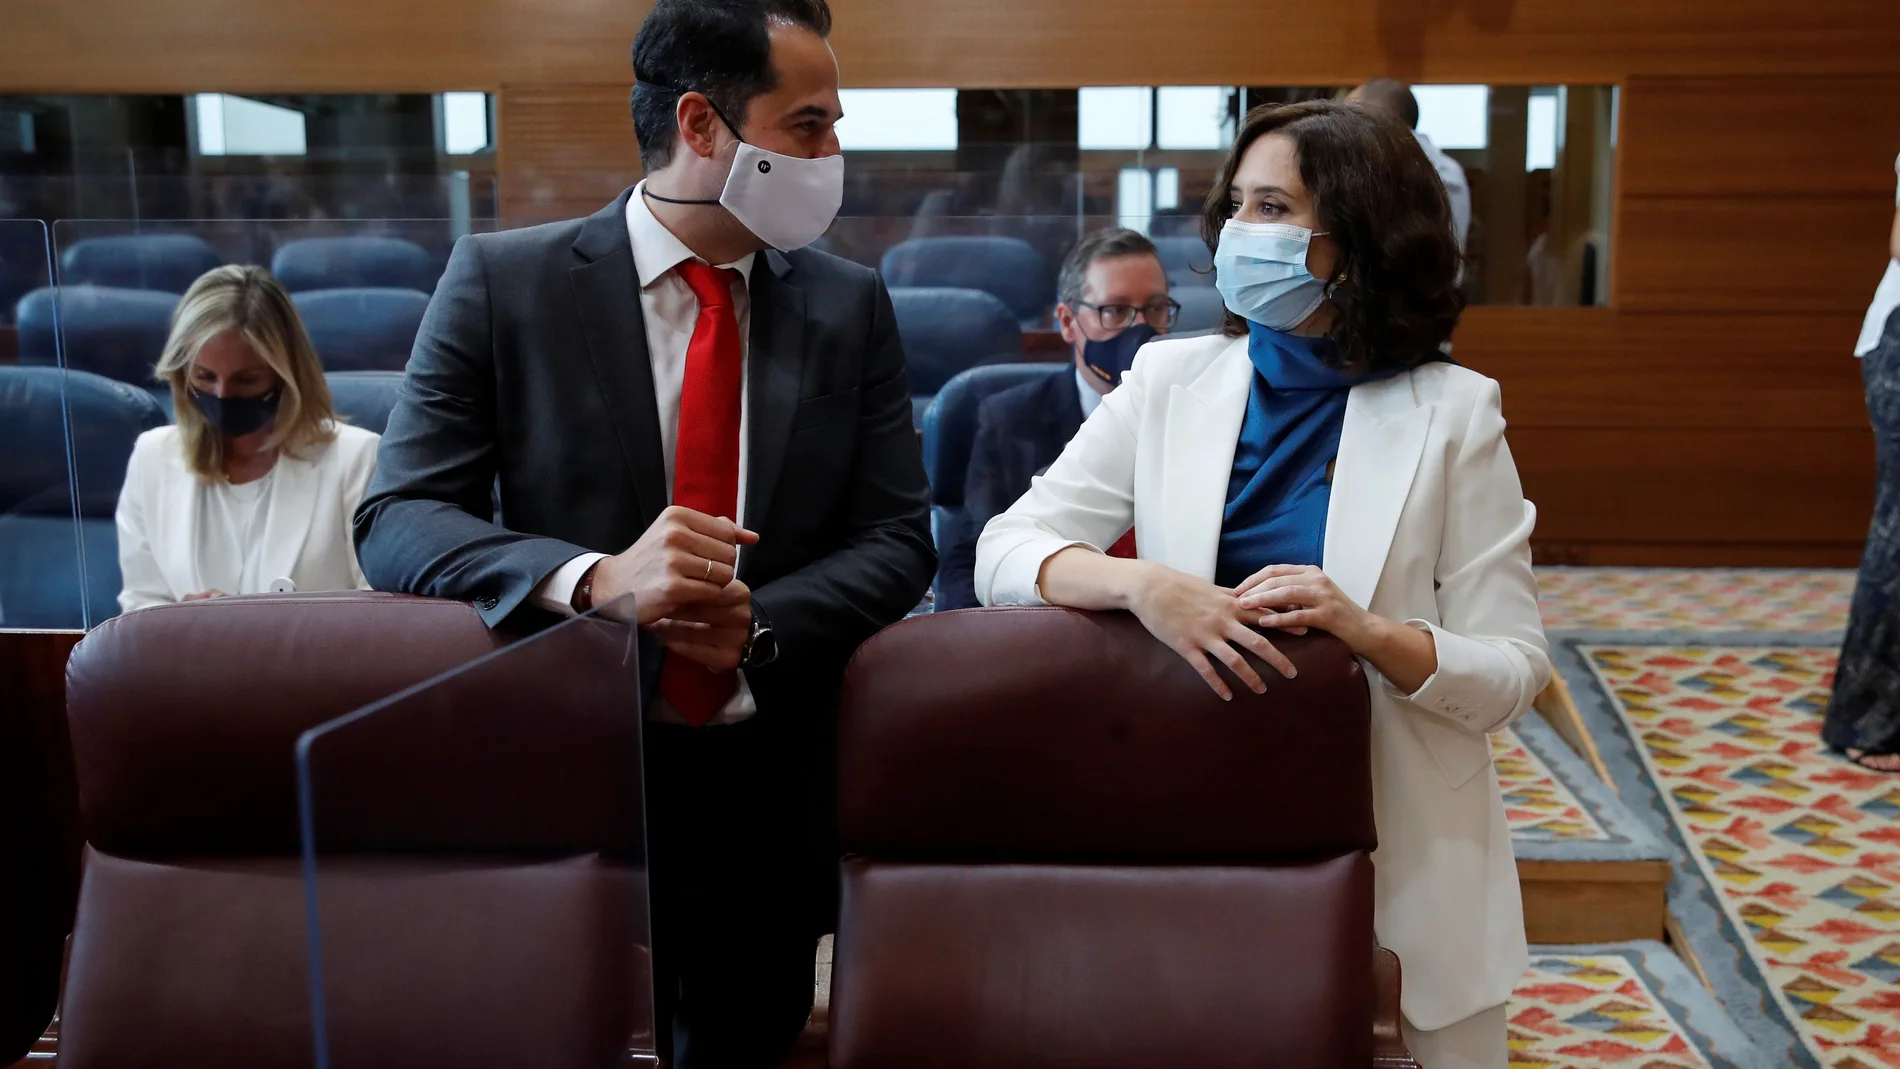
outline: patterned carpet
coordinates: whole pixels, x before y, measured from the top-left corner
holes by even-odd
[[[1522,739],[1517,730],[1491,736],[1493,755],[1506,808],[1506,815],[1514,842],[1607,841],[1612,836],[1577,796]]]
[[[1671,952],[1656,942],[1638,942],[1590,947],[1533,947],[1531,967],[1508,1006],[1510,1066],[1514,1069],[1765,1069],[1775,1064],[1762,1057],[1728,1019],[1710,995]]]
[[[1636,631],[1640,630],[1824,632],[1844,629],[1854,577],[1852,570],[1813,570],[1639,569],[1621,568],[1539,568],[1537,574],[1546,627],[1554,631]]]
[[[1900,823],[1900,779],[1863,771],[1826,752],[1817,739],[1835,655],[1834,646],[1585,644],[1575,647],[1618,722],[1610,728],[1641,744],[1635,747],[1654,802],[1664,807],[1693,871],[1680,876],[1670,902],[1680,917],[1693,912],[1694,899],[1712,900],[1720,912],[1713,950],[1697,945],[1710,970],[1750,981],[1748,988],[1723,992],[1732,1013],[1768,1036],[1792,1034],[1786,1064],[1843,1069],[1900,1069]],[[1740,1005],[1752,988],[1761,1006]]]

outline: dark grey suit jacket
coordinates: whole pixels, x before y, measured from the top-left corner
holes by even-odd
[[[492,627],[508,618],[545,623],[526,599],[562,563],[586,551],[617,553],[635,541],[669,504],[658,419],[625,209],[629,191],[590,218],[463,238],[458,242],[422,323],[401,393],[383,436],[376,475],[355,519],[356,550],[374,588],[472,601]],[[920,448],[912,424],[904,358],[886,289],[874,271],[819,251],[759,254],[749,280],[750,309],[747,524],[761,540],[743,553],[740,571],[780,639],[778,663],[747,673],[764,722],[828,721],[845,664],[858,645],[919,602],[935,569]],[[501,522],[490,522],[497,479]]]

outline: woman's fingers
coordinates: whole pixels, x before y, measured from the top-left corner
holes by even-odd
[[[1265,693],[1266,687],[1265,683],[1244,656],[1225,638],[1216,638],[1208,644],[1208,650],[1219,660],[1252,691],[1257,694]]]
[[[1290,660],[1265,636],[1244,625],[1236,625],[1230,637],[1231,642],[1251,652],[1286,678],[1291,679],[1297,675],[1297,670]]]
[[[1288,606],[1317,606],[1325,600],[1325,592],[1319,588],[1291,579],[1270,585],[1265,585],[1241,600],[1242,607],[1252,609]]]
[[[1255,573],[1242,583],[1235,591],[1236,595],[1244,595],[1267,580],[1304,574],[1311,566],[1288,565],[1283,564],[1270,566]]]
[[[1212,666],[1205,654],[1195,647],[1176,651],[1187,661],[1218,696],[1224,701],[1229,701],[1233,698],[1231,691]]]
[[[1286,612],[1270,612],[1259,617],[1258,621],[1259,627],[1285,631],[1296,634],[1304,634],[1310,627],[1325,626],[1318,618],[1319,614],[1318,610],[1308,609],[1300,609]]]

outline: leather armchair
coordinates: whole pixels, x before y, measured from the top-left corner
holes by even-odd
[[[86,636],[68,663],[68,710],[85,836],[85,869],[66,978],[58,1055],[62,1068],[303,1069],[315,1061],[295,749],[304,731],[490,653],[499,643],[467,604],[361,592],[235,598],[145,609],[109,621]],[[379,1066],[600,1066],[618,1064],[651,1017],[637,948],[645,940],[636,869],[602,861],[640,849],[637,692],[567,656],[575,647],[539,642],[512,648],[508,670],[458,673],[404,713],[369,716],[313,745],[318,891],[329,1063],[339,1069]]]
[[[1362,668],[1338,640],[1319,634],[1275,639],[1300,670],[1290,682],[1263,668],[1270,691],[1222,703],[1179,658],[1127,616],[1054,609],[989,609],[917,617],[887,630],[862,647],[847,676],[838,733],[843,895],[832,982],[829,1055],[834,1069],[1146,1068],[1154,1065],[1322,1067],[1408,1065],[1398,1025],[1397,958],[1374,947],[1369,703]]]

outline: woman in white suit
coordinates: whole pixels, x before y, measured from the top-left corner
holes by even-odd
[[[374,470],[378,435],[337,422],[321,367],[294,307],[281,285],[260,266],[218,267],[196,280],[180,302],[156,375],[171,388],[176,423],[141,434],[131,457],[117,510],[122,610],[233,594],[368,588],[354,554],[350,521]]]
[[[1403,1009],[1412,1050],[1429,1069],[1504,1069],[1508,1061],[1503,1003],[1528,964],[1521,906],[1509,834],[1486,737],[1526,711],[1550,674],[1527,543],[1535,520],[1505,443],[1498,384],[1441,355],[1464,302],[1455,285],[1459,262],[1445,190],[1410,132],[1352,106],[1324,101],[1257,109],[1248,115],[1206,205],[1203,226],[1229,316],[1222,336],[1153,341],[1056,462],[1010,510],[990,522],[979,541],[975,588],[984,603],[1128,610],[1191,663],[1222,697],[1232,697],[1216,661],[1256,692],[1267,686],[1239,651],[1248,650],[1288,677],[1293,667],[1257,629],[1324,629],[1347,643],[1367,666],[1372,698],[1377,936],[1404,961]],[[1133,525],[1139,560],[1114,559],[1102,553]]]

